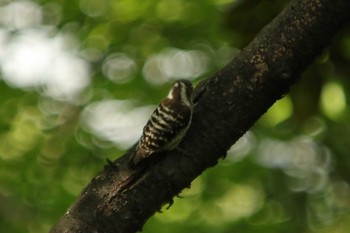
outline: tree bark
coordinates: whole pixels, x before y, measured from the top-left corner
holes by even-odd
[[[52,229],[51,233],[73,232],[126,233],[131,233],[140,230],[147,219],[167,203],[171,204],[173,198],[185,188],[190,186],[191,182],[206,169],[216,164],[220,157],[225,157],[227,151],[234,142],[238,140],[273,103],[287,93],[291,85],[295,83],[303,72],[331,41],[332,38],[345,22],[349,20],[350,0],[294,0],[269,24],[263,29],[249,45],[245,48],[225,67],[212,77],[201,83],[196,87],[195,91],[198,102],[195,108],[191,127],[180,145],[181,149],[163,153],[158,155],[146,165],[130,169],[126,166],[127,160],[134,148],[130,149],[126,154],[114,162],[115,167],[108,165],[92,180],[66,213]]]

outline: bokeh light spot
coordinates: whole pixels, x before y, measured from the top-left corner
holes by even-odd
[[[129,81],[133,76],[136,70],[136,64],[133,59],[128,56],[125,54],[117,53],[119,54],[113,54],[107,57],[104,62],[103,65],[102,70],[103,68],[103,73],[112,81],[116,83],[123,83]]]
[[[143,72],[145,79],[151,83],[156,84],[162,84],[169,80],[180,79],[194,79],[198,77],[207,71],[209,59],[207,55],[203,52],[198,50],[191,50],[187,51],[173,48],[169,48],[164,50],[160,53],[158,55],[152,56],[147,60],[143,68]]]
[[[218,199],[216,203],[222,212],[223,218],[227,221],[235,221],[242,218],[248,217],[259,210],[262,206],[263,202],[263,194],[258,185],[240,185],[236,184],[232,185],[222,197],[222,198]]]
[[[82,122],[84,129],[101,138],[112,142],[120,148],[126,149],[133,145],[138,140],[141,135],[143,126],[144,126],[155,107],[153,106],[148,106],[135,108],[131,101],[107,100],[96,102],[91,104],[84,109],[82,116]]]
[[[293,106],[291,101],[289,97],[285,95],[285,97],[278,101],[260,118],[260,122],[269,126],[275,126],[280,123],[287,119],[291,116],[293,110]]]
[[[3,78],[5,82],[12,86],[25,89],[30,88],[42,91],[46,95],[60,100],[69,101],[77,101],[77,96],[90,84],[89,69],[88,63],[71,52],[71,48],[69,48],[68,43],[64,35],[59,34],[54,37],[49,36],[53,32],[42,29],[27,30],[17,35],[7,44],[3,45],[4,49],[0,61],[0,65],[3,71]]]
[[[31,1],[13,1],[2,7],[0,7],[0,23],[11,29],[15,29],[16,30],[35,26],[40,24],[42,20],[42,13],[39,5]]]
[[[269,139],[265,139],[259,144],[256,158],[259,163],[264,166],[274,168],[279,168],[290,177],[289,184],[289,188],[293,191],[297,191],[299,192],[304,191],[312,193],[322,191],[327,185],[329,181],[329,174],[332,168],[332,158],[328,148],[317,144],[311,137],[304,136],[286,141],[275,140]]]
[[[80,9],[87,15],[91,17],[97,17],[106,14],[107,7],[108,1],[106,0],[101,0],[97,1],[91,0],[80,0]]]
[[[324,114],[328,117],[334,120],[340,119],[338,118],[341,117],[344,112],[346,108],[346,99],[344,91],[342,87],[339,83],[334,82],[330,82],[326,84],[325,84],[322,90],[321,97],[321,109]]]
[[[247,131],[230,149],[228,152],[228,159],[233,161],[237,161],[241,160],[251,152],[251,150],[255,147],[256,143],[256,139],[254,135],[251,131]]]

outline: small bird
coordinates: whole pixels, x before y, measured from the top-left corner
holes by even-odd
[[[139,162],[155,153],[163,151],[169,151],[176,148],[186,134],[191,122],[193,110],[193,99],[192,101],[193,88],[191,82],[187,80],[177,80],[173,85],[168,95],[158,106],[154,111],[143,129],[143,133],[141,137],[134,153],[130,158],[129,163],[130,166],[136,166]]]

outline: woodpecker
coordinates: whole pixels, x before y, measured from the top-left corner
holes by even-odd
[[[129,165],[132,166],[137,165],[139,162],[155,153],[163,151],[169,151],[176,148],[186,134],[191,122],[193,110],[193,102],[192,98],[193,88],[191,82],[187,80],[177,80],[173,85],[167,97],[163,100],[161,102],[151,115],[147,123],[143,129],[143,133],[141,137],[134,153],[130,158]]]

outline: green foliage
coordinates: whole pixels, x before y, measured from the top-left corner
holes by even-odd
[[[27,232],[39,233],[48,231],[105,163],[106,157],[114,159],[136,141],[146,120],[153,108],[166,93],[173,79],[188,78],[196,81],[211,74],[222,67],[268,23],[283,7],[286,1],[182,0],[106,0],[96,1],[40,0],[34,1],[1,1],[0,38],[0,103],[0,232],[22,233]],[[300,83],[293,88],[290,95],[275,104],[261,120],[230,151],[227,158],[195,180],[191,188],[184,191],[181,199],[176,199],[174,205],[151,218],[144,227],[144,232],[246,232],[288,232],[347,232],[350,227],[350,155],[349,91],[350,31],[346,28],[333,42],[332,46],[308,69]]]

